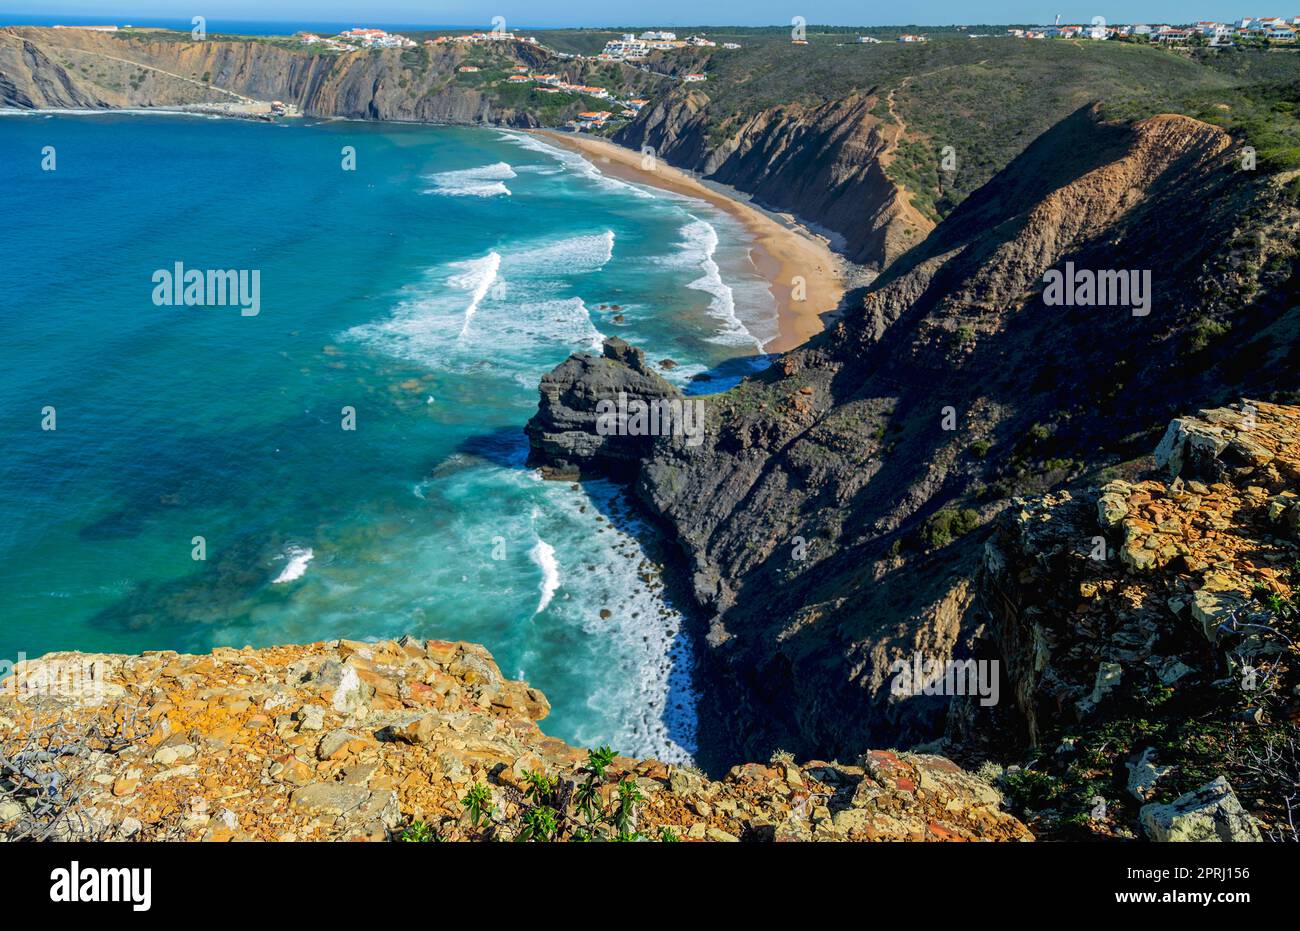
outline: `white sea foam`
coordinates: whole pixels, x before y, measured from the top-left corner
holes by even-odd
[[[539,537],[529,554],[530,558],[540,569],[542,573],[542,579],[538,586],[541,593],[539,602],[533,614],[543,612],[551,602],[560,585],[560,571],[554,547]]]
[[[601,677],[586,700],[599,722],[615,723],[615,730],[582,729],[575,736],[575,743],[591,746],[607,743],[625,753],[653,756],[670,763],[690,763],[696,749],[698,695],[693,684],[693,654],[682,629],[684,617],[665,602],[659,581],[646,578],[643,567],[647,555],[631,531],[642,533],[648,529],[624,510],[624,492],[611,482],[588,482],[577,492],[533,476],[547,501],[543,519],[558,548],[558,559],[597,566],[595,571],[578,571],[565,576],[565,599],[552,602],[551,611],[569,622],[580,624],[585,633],[600,645],[600,654],[616,674]],[[593,514],[620,515],[616,520],[594,523],[599,532],[592,534]]]
[[[362,341],[394,356],[427,365],[462,370],[487,365],[513,377],[537,378],[554,363],[552,349],[559,347],[575,350],[599,349],[603,341],[582,298],[571,296],[575,277],[597,273],[612,259],[616,234],[609,231],[534,242],[431,269],[423,281],[407,286],[389,319],[352,328],[341,337]]]
[[[616,238],[612,229],[602,233],[581,235],[536,245],[508,253],[505,263],[505,270],[512,278],[521,275],[531,279],[546,279],[598,272],[612,259]]]
[[[465,271],[446,278],[446,282],[449,286],[471,293],[471,300],[465,309],[459,339],[464,340],[468,334],[471,322],[488,291],[497,280],[501,262],[501,255],[494,251],[483,258],[464,262],[453,263],[453,267],[460,268]]]
[[[533,134],[502,130],[501,134],[504,139],[523,148],[544,154],[556,160],[567,169],[609,190],[644,199],[656,199],[662,195],[659,191],[606,175],[581,154],[549,144]]]
[[[512,352],[543,349],[548,346],[561,345],[571,349],[600,349],[603,343],[603,336],[595,327],[588,309],[582,299],[574,297],[528,302],[518,306],[516,312],[501,315],[491,334],[492,341],[508,347]]]
[[[286,565],[273,581],[273,584],[281,584],[293,581],[302,577],[314,556],[313,550],[309,547],[302,547],[291,544],[280,558],[287,560]]]
[[[422,193],[452,196],[465,196],[488,197],[512,194],[503,182],[518,176],[508,163],[499,162],[494,164],[468,169],[445,171],[430,175],[426,178],[433,186]]]
[[[663,260],[666,264],[677,264],[700,269],[704,274],[688,283],[689,288],[707,293],[710,297],[709,314],[721,323],[722,329],[711,341],[726,345],[754,347],[761,352],[762,343],[744,324],[737,315],[734,293],[723,279],[715,257],[719,243],[718,233],[711,223],[691,215],[690,222],[681,231],[682,240],[677,255]]]

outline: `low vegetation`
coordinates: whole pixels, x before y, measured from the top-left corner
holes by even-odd
[[[1194,688],[1125,684],[1108,713],[1098,721],[1065,727],[1041,737],[1040,752],[1020,766],[1010,767],[996,780],[1013,810],[1043,838],[1072,839],[1127,835],[1142,803],[1129,792],[1129,766],[1148,748],[1166,771],[1147,801],[1165,804],[1223,774],[1246,806],[1271,826],[1266,833],[1271,840],[1300,841],[1300,709],[1293,690],[1300,684],[1300,579],[1299,562],[1287,572],[1291,595],[1262,589],[1255,593],[1255,606],[1268,612],[1252,629],[1276,645],[1272,660],[1257,668],[1227,652],[1228,666],[1219,680]],[[1189,629],[1183,633],[1189,641],[1197,635]]]
[[[505,806],[497,806],[491,787],[476,781],[461,800],[469,839],[482,841],[557,842],[627,841],[658,840],[669,843],[680,839],[667,827],[654,837],[647,837],[638,830],[638,805],[646,799],[632,776],[611,782],[607,772],[616,755],[608,746],[588,751],[587,763],[571,776],[552,776],[532,771],[523,774],[524,790],[504,784],[500,790],[508,801]],[[409,824],[398,837],[404,842],[437,842],[443,839],[435,827],[420,819]]]

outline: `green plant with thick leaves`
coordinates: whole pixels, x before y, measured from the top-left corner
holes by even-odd
[[[523,815],[523,826],[516,839],[522,841],[548,842],[555,839],[558,829],[558,824],[555,811],[546,805],[538,805],[529,808]]]
[[[492,816],[495,812],[495,806],[491,800],[491,792],[488,786],[481,783],[475,783],[461,801],[470,817],[472,826],[477,827],[481,821]]]
[[[432,826],[423,820],[416,820],[406,827],[399,836],[399,840],[403,842],[422,843],[441,842],[442,838]]]
[[[618,783],[618,794],[611,820],[621,840],[632,836],[631,828],[635,818],[635,805],[645,799],[637,786],[635,780],[630,777],[626,777]]]

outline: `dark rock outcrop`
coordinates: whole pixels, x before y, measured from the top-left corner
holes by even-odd
[[[540,411],[526,425],[532,451],[529,463],[541,466],[551,478],[576,478],[586,475],[608,475],[626,479],[635,475],[642,459],[650,453],[656,437],[603,431],[598,423],[598,405],[603,401],[617,406],[632,401],[645,403],[683,398],[681,392],[648,366],[643,352],[616,337],[605,341],[602,355],[576,354],[542,378]]]

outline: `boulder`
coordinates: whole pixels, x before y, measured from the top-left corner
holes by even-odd
[[[617,403],[621,395],[627,402],[681,399],[683,394],[648,365],[642,351],[617,338],[606,339],[601,357],[576,353],[541,380],[539,410],[524,428],[530,440],[530,464],[542,466],[549,477],[570,479],[585,475],[630,478],[654,443],[654,436],[603,435],[598,427],[598,405],[603,401]]]
[[[290,798],[291,806],[312,812],[340,816],[358,809],[370,798],[370,792],[363,786],[340,783],[331,783],[317,782],[295,789]]]
[[[1150,804],[1142,806],[1139,819],[1151,840],[1163,842],[1259,842],[1261,837],[1257,823],[1242,807],[1231,787],[1224,777],[1220,776],[1209,783],[1180,797],[1168,804]]]

